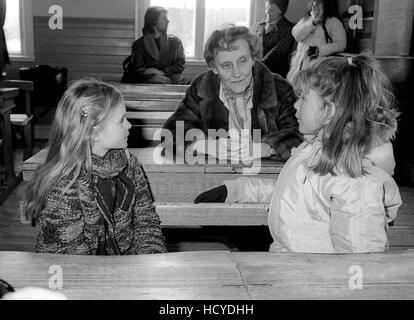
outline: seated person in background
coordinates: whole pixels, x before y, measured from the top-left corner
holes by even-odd
[[[372,59],[361,56],[356,58],[330,57],[323,59],[308,69],[300,72],[297,78],[296,89],[299,99],[295,105],[301,133],[305,135],[306,141],[293,151],[292,157],[288,160],[277,179],[242,178],[224,182],[224,186],[216,188],[200,195],[194,202],[249,202],[270,203],[269,226],[274,242],[269,251],[276,252],[340,253],[384,252],[388,245],[388,224],[395,220],[398,209],[402,203],[398,187],[392,177],[394,163],[391,142],[396,132],[398,112],[394,108],[390,82]]]
[[[273,72],[285,77],[289,70],[289,56],[292,50],[295,41],[292,35],[293,24],[284,17],[289,4],[289,0],[266,0],[266,16],[265,20],[259,23],[257,27],[257,34],[261,37],[263,45],[263,57],[261,61]]]
[[[345,29],[339,15],[336,0],[312,0],[306,8],[305,16],[293,27],[292,34],[298,43],[296,51],[292,58],[290,70],[287,76],[289,82],[294,83],[298,72],[309,67],[320,57],[328,56],[335,53],[343,52],[347,45],[347,37]]]
[[[148,8],[145,17],[143,30],[143,36],[133,43],[132,48],[131,58],[128,69],[121,82],[128,83],[168,84],[180,84],[180,74],[185,70],[185,58],[183,46],[181,40],[173,35],[167,35],[169,21],[167,17],[167,10],[161,7],[156,6]]]
[[[198,76],[187,90],[184,98],[179,104],[176,111],[165,123],[163,127],[173,133],[174,139],[175,152],[180,155],[190,146],[196,150],[217,158],[231,159],[235,156],[244,154],[243,148],[250,148],[254,143],[259,153],[252,155],[257,158],[266,158],[271,157],[276,160],[285,161],[290,157],[291,149],[299,145],[302,140],[295,115],[294,106],[296,99],[293,89],[280,75],[271,73],[260,61],[261,55],[261,42],[259,37],[250,33],[246,27],[232,27],[214,31],[207,41],[205,46],[204,57],[210,70]],[[213,129],[217,130],[221,129],[230,134],[225,138],[218,139],[219,153],[206,147],[206,140],[199,140],[193,144],[189,142],[185,143],[182,151],[176,144],[176,126],[179,121],[184,122],[184,133],[195,128],[200,129],[204,134],[204,139],[208,139],[208,130]],[[230,142],[241,137],[242,132],[250,134],[253,129],[259,129],[261,133],[260,141],[249,140],[249,144],[235,144]]]
[[[129,255],[167,252],[160,226],[159,218],[153,206],[150,191],[143,171],[137,159],[128,153],[127,146],[128,133],[131,126],[126,117],[126,109],[121,92],[112,86],[95,80],[80,80],[73,83],[65,93],[58,105],[48,146],[49,150],[45,163],[39,167],[36,177],[28,187],[26,214],[31,217],[34,225],[39,219],[40,227],[36,247],[36,252],[83,255]]]

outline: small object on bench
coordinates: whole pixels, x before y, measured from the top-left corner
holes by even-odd
[[[25,126],[33,119],[33,115],[28,116],[27,114],[11,114],[11,117],[10,115],[12,125],[19,126]]]

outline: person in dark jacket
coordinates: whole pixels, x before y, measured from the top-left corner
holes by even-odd
[[[206,146],[205,142],[215,137],[209,136],[209,129],[217,130],[224,129],[228,135],[219,139],[219,154],[209,149],[204,148],[204,153],[217,158],[233,159],[235,155],[243,155],[243,151],[246,146],[251,150],[251,145],[261,152],[251,155],[255,158],[271,158],[276,160],[285,161],[290,157],[292,148],[298,146],[303,138],[298,131],[298,123],[295,117],[294,105],[296,98],[292,86],[279,75],[272,73],[265,65],[260,62],[261,52],[260,39],[244,27],[231,27],[213,32],[206,44],[204,55],[210,70],[198,76],[187,90],[184,98],[179,104],[176,111],[164,124],[163,129],[173,134],[166,138],[164,146],[170,143],[173,136],[174,152],[180,154],[190,146],[199,152]],[[201,138],[194,143],[185,141],[182,149],[177,143],[177,126],[180,122],[184,122],[184,134],[193,129],[200,129],[204,134],[204,142]],[[243,135],[250,132],[249,143],[236,145],[231,141],[243,141]],[[255,140],[254,129],[259,129],[261,136],[259,141]]]
[[[167,17],[167,10],[161,7],[155,6],[148,9],[145,15],[145,20],[143,30],[143,36],[133,43],[131,56],[127,69],[121,82],[128,83],[170,84],[179,84],[181,75],[185,68],[185,58],[183,45],[180,39],[173,35],[167,33],[169,21]]]
[[[291,54],[295,41],[292,35],[293,24],[284,16],[287,10],[289,4],[289,0],[266,0],[266,18],[257,25],[257,34],[261,37],[263,45],[263,57],[262,61],[272,72],[277,73],[286,78],[287,73],[289,70],[289,55]]]

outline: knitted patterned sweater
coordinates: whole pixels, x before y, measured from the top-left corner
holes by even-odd
[[[36,252],[51,253],[86,255],[97,255],[98,246],[106,237],[106,232],[102,211],[97,199],[98,195],[96,186],[98,179],[116,178],[123,172],[133,183],[132,192],[125,191],[122,199],[116,199],[119,204],[112,213],[110,233],[117,243],[120,254],[145,254],[166,252],[164,240],[160,226],[160,220],[152,204],[152,199],[143,170],[135,157],[130,155],[125,150],[111,150],[102,158],[93,155],[92,168],[92,181],[88,181],[88,176],[84,162],[79,177],[71,187],[66,190],[72,177],[61,179],[48,193],[40,218],[40,231],[37,238]],[[115,254],[111,250],[108,254]]]

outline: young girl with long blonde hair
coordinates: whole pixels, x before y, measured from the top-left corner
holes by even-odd
[[[126,117],[126,109],[121,93],[111,85],[95,80],[84,79],[74,82],[65,93],[58,105],[49,141],[46,161],[38,169],[36,178],[29,186],[27,196],[28,203],[26,212],[33,222],[39,221],[40,231],[37,239],[36,250],[40,252],[91,255],[112,255],[158,253],[166,251],[159,219],[152,204],[151,196],[144,173],[137,159],[128,153],[127,146],[128,133],[131,126]]]
[[[274,240],[270,251],[283,252],[343,253],[380,252],[386,250],[388,242],[387,233],[389,223],[395,219],[401,200],[398,188],[391,176],[394,164],[390,141],[396,133],[398,112],[394,109],[391,85],[374,60],[361,56],[354,58],[329,57],[322,60],[310,68],[301,72],[296,82],[297,101],[295,105],[300,131],[307,140],[292,152],[277,181],[246,178],[226,182],[222,186],[200,195],[195,202],[270,202],[268,225]]]

